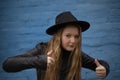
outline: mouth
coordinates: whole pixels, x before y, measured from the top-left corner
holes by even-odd
[[[68,46],[71,48],[74,48],[74,46],[72,45]]]

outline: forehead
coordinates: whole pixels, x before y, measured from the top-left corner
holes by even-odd
[[[66,25],[63,30],[63,33],[69,32],[70,33],[74,33],[78,34],[79,33],[79,29],[81,29],[77,26],[73,25]]]

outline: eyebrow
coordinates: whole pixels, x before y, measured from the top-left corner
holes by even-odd
[[[71,33],[69,32],[64,33],[66,34],[70,34],[71,36]],[[76,35],[79,36],[78,32],[77,34],[73,34],[76,36]]]

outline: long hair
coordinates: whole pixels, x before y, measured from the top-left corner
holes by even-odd
[[[60,57],[61,51],[61,36],[64,28],[60,29],[56,34],[55,33],[49,42],[48,45],[46,49],[46,53],[50,51],[51,50],[53,51],[51,56],[54,60],[55,58],[55,60],[54,64],[50,65],[48,69],[47,67],[46,75],[45,76],[45,80],[59,80],[59,74],[61,59],[61,55]],[[69,71],[66,77],[66,80],[81,80],[81,30],[82,29],[78,28],[79,29],[80,37],[79,35],[78,45],[76,45],[75,49],[70,53],[72,53],[69,59],[73,59],[71,60],[70,60],[68,64],[72,64],[71,65],[69,69]],[[78,25],[75,26],[79,27]]]

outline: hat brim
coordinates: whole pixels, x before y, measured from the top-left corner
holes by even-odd
[[[82,32],[87,31],[85,30],[89,29],[90,25],[88,22],[84,21],[74,21],[72,22],[68,22],[60,24],[57,24],[50,27],[46,30],[46,33],[49,35],[53,35],[55,33],[61,28],[65,25],[72,23],[80,25],[80,26],[82,30]]]

